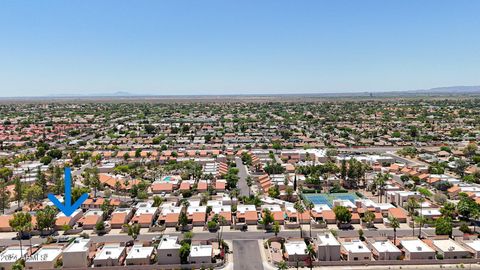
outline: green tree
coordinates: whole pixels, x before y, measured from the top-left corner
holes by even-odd
[[[161,197],[156,195],[156,196],[153,197],[153,207],[158,207],[162,204],[163,200]]]
[[[460,193],[460,199],[457,205],[457,209],[459,214],[465,218],[469,219],[474,211],[479,208],[478,204],[472,198],[468,197],[468,195],[464,193]]]
[[[190,244],[188,243],[183,243],[181,247],[180,248],[179,253],[182,265],[188,263],[188,259],[190,252]]]
[[[10,193],[8,189],[7,188],[7,184],[5,180],[4,179],[0,179],[0,207],[3,215],[4,213],[4,208],[5,210],[8,206],[10,197]]]
[[[57,212],[56,211],[52,206],[46,206],[44,209],[37,211],[36,216],[37,225],[38,227],[42,232],[46,230],[50,230],[54,229],[56,220],[56,216]]]
[[[42,199],[43,199],[43,192],[41,188],[37,185],[30,185],[32,186],[27,186],[23,191],[23,197],[25,201],[29,206],[30,210],[31,211],[36,204]]]
[[[454,171],[462,177],[464,177],[465,173],[465,170],[469,165],[465,160],[461,159],[457,159],[455,162],[455,166]]]
[[[469,143],[463,150],[464,155],[469,158],[475,155],[478,149],[478,147],[476,143]]]
[[[294,208],[297,212],[297,222],[299,223],[299,227],[301,238],[303,238],[303,232],[302,227],[300,221],[301,217],[305,211],[305,209],[303,205],[300,201],[298,201],[294,203]]]
[[[344,206],[335,206],[333,210],[335,214],[337,221],[341,223],[346,224],[351,222],[352,215],[348,208]]]
[[[311,214],[311,212],[314,208],[314,206],[313,202],[309,201],[304,201],[305,206],[306,210],[308,210]],[[309,222],[309,235],[311,239],[312,236],[312,229],[311,222]]]
[[[251,192],[251,187],[253,184],[253,180],[251,176],[249,175],[248,177],[247,175],[246,182],[249,189],[249,197]]]
[[[20,178],[16,177],[14,181],[14,186],[15,200],[17,201],[17,205],[19,209],[22,200],[23,192],[24,187],[22,182],[21,182]]]
[[[14,264],[13,264],[11,269],[14,270],[23,270],[24,268],[24,263],[25,263],[23,259],[21,259],[18,261]]]
[[[378,200],[381,204],[382,200],[382,196],[386,185],[386,181],[388,181],[390,177],[389,174],[386,174],[378,173],[374,181],[375,186],[377,187],[377,191],[379,200]]]
[[[274,222],[274,217],[270,210],[266,208],[263,210],[262,221],[261,219],[261,224],[263,224],[264,228],[266,228]]]
[[[396,236],[397,230],[400,226],[399,220],[395,217],[391,216],[388,219],[391,227],[392,227],[394,231],[394,244],[396,244]]]
[[[315,259],[315,257],[316,253],[314,248],[312,244],[308,244],[306,249],[305,252],[309,257],[309,266],[311,270],[313,267],[313,262]]]
[[[446,202],[440,210],[441,213],[443,217],[449,217],[454,218],[456,215],[456,208],[454,204],[450,202]]]
[[[42,191],[42,198],[45,198],[48,190],[47,181],[44,173],[39,169],[38,168],[37,174],[37,178],[36,185],[38,185]]]
[[[407,200],[406,209],[407,210],[412,221],[412,236],[416,235],[415,234],[415,221],[414,223],[415,213],[416,209],[419,208],[419,205],[415,198],[412,197]]]
[[[1,167],[3,168],[0,168],[0,179],[5,179],[6,181],[10,180],[13,175],[13,171],[9,168],[5,167]]]
[[[21,257],[23,257],[22,248],[22,238],[25,232],[30,231],[32,227],[31,219],[32,220],[30,213],[26,212],[18,212],[13,215],[13,218],[9,220],[9,224],[12,229],[18,234],[18,238],[20,243]]]
[[[280,231],[280,225],[278,221],[275,221],[273,226],[273,230],[276,237]]]
[[[364,214],[363,219],[364,222],[366,222],[368,227],[372,227],[373,222],[375,218],[375,214],[372,212],[367,210]]]
[[[128,230],[127,231],[128,235],[132,237],[134,241],[135,241],[140,233],[140,226],[137,224],[133,224],[135,225],[127,225]]]
[[[98,234],[99,233],[100,233],[104,231],[105,229],[105,222],[102,220],[101,220],[97,222],[95,226],[95,228]]]
[[[98,197],[97,196],[97,190],[101,188],[101,184],[99,175],[99,171],[97,167],[93,167],[93,168],[89,170],[88,174],[90,174],[90,186],[94,191],[94,198]]]
[[[288,266],[286,262],[284,261],[280,261],[282,262],[277,263],[277,269],[280,270],[287,270],[288,268]]]
[[[188,218],[187,214],[183,211],[179,213],[178,223],[182,228],[183,230],[188,224]]]
[[[453,227],[452,226],[452,222],[451,218],[450,218],[441,217],[437,219],[435,223],[435,233],[438,235],[447,235],[451,236]]]

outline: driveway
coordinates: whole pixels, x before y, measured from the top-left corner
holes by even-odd
[[[243,270],[260,269],[264,269],[259,247],[258,240],[234,240],[233,243],[234,270]]]

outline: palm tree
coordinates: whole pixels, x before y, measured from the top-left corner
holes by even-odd
[[[183,198],[181,202],[182,208],[182,210],[179,216],[179,223],[182,227],[182,230],[185,229],[185,228],[188,223],[188,219],[187,210],[190,204],[188,200],[184,199]]]
[[[421,230],[423,226],[424,222],[424,217],[422,211],[423,210],[422,205],[424,201],[425,203],[425,197],[424,199],[423,194],[418,200],[420,208],[420,216],[418,220],[419,220],[419,234],[418,236],[420,239],[421,235]]]
[[[235,188],[231,190],[230,193],[230,197],[231,199],[236,198],[237,198],[239,194],[239,190],[236,188]]]
[[[297,212],[297,221],[299,225],[301,238],[303,238],[303,232],[302,227],[300,222],[300,218],[301,216],[305,211],[305,209],[301,201],[296,201],[294,205],[294,208]]]
[[[379,173],[375,179],[375,185],[377,186],[378,198],[378,202],[380,202],[381,204],[382,200],[383,190],[384,190],[386,185],[386,181],[390,178],[390,175],[389,174],[385,174]]]
[[[99,177],[99,172],[98,168],[95,167],[91,169],[90,174],[91,172],[90,184],[91,186],[94,190],[94,198],[96,198],[97,192],[97,190],[101,187],[101,183]]]
[[[307,210],[311,212],[314,208],[314,204],[310,201],[306,201],[305,204]],[[312,236],[312,229],[311,222],[309,222],[309,235],[311,239]]]
[[[18,212],[14,214],[13,218],[9,220],[9,224],[12,229],[17,232],[18,237],[20,245],[20,257],[23,257],[22,241],[23,233],[27,231],[31,231],[32,226],[30,213],[26,212]]]
[[[247,185],[249,189],[249,197],[251,192],[251,187],[253,183],[252,177],[251,176],[247,176],[246,181]]]
[[[397,228],[401,227],[400,226],[400,224],[397,218],[396,217],[390,216],[388,219],[391,227],[393,228],[394,232],[394,244],[396,244],[396,232]]]
[[[309,244],[307,247],[307,249],[305,251],[308,256],[309,256],[310,261],[309,265],[311,270],[313,267],[313,263],[315,255],[315,250],[312,244]]]
[[[218,234],[218,236],[219,248],[222,249],[223,241],[222,242],[223,232],[223,226],[226,225],[226,220],[224,216],[220,215],[218,217],[218,223],[220,226],[220,230]]]
[[[16,177],[14,181],[14,187],[15,199],[17,202],[17,207],[20,208],[20,206],[23,194],[24,187],[22,182],[21,181],[19,177]]]
[[[407,203],[406,208],[412,221],[412,236],[416,235],[415,234],[414,229],[415,231],[415,223],[414,219],[415,211],[419,206],[419,205],[415,199],[416,198],[410,197],[407,201]]]

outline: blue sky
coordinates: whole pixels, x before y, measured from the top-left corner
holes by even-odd
[[[440,86],[480,85],[480,1],[405,0],[325,1],[241,0],[142,1],[103,0],[35,1],[5,0],[0,2],[0,96],[22,96],[60,94],[95,94],[125,91],[136,94],[216,94],[307,93],[422,89]]]

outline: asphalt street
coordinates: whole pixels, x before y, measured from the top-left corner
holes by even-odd
[[[236,166],[239,170],[238,177],[239,175],[239,180],[237,184],[238,189],[239,188],[241,197],[242,196],[248,196],[249,194],[249,188],[247,184],[246,179],[249,174],[248,173],[247,168],[243,163],[240,157],[235,157]]]
[[[233,256],[234,270],[242,270],[263,269],[263,265],[260,251],[259,246],[257,240],[233,240]]]
[[[232,231],[230,232],[224,232],[222,237],[226,240],[262,240],[274,237],[274,233],[268,233],[264,231]],[[94,242],[123,242],[131,240],[133,239],[125,234],[108,234],[103,236],[91,235],[90,238]],[[369,230],[365,229],[364,232],[365,237],[393,236],[393,229],[387,229]],[[194,239],[199,240],[216,239],[217,235],[216,233],[204,232],[199,233],[194,233]],[[277,235],[286,238],[299,238],[300,234],[299,230],[283,230]],[[358,237],[358,230],[336,230],[338,237]],[[157,233],[145,233],[138,236],[137,240],[142,241],[148,241],[157,236],[163,235],[163,233],[159,232]],[[412,236],[412,229],[397,229],[397,237]],[[18,243],[18,240],[10,239],[1,239],[0,242],[4,245],[8,245]],[[33,244],[38,244],[42,243],[47,239],[43,238],[35,237],[31,239]],[[421,231],[432,235],[436,229],[430,228],[423,228]],[[316,237],[316,234],[326,230],[318,230],[312,229],[312,237]],[[304,228],[303,236],[309,236],[309,230]],[[170,235],[181,235],[180,231],[173,233],[167,233]],[[415,235],[418,235],[418,229],[415,230]],[[30,242],[27,239],[26,242]]]

